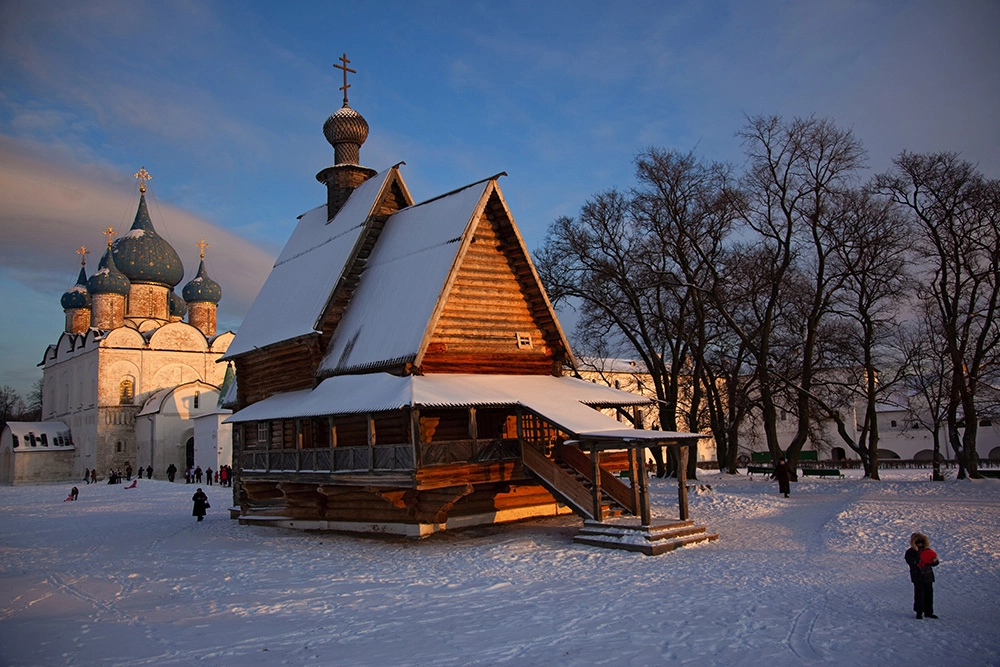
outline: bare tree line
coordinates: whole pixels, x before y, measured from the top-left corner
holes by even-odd
[[[735,473],[741,423],[759,418],[770,454],[787,457],[794,471],[805,443],[819,439],[819,424],[832,419],[844,444],[859,456],[867,477],[879,478],[877,405],[897,391],[913,395],[927,408],[912,416],[936,435],[943,424],[961,476],[978,477],[977,424],[995,410],[1000,332],[995,313],[1000,303],[1000,181],[988,179],[954,153],[899,154],[888,172],[865,178],[867,153],[858,138],[828,119],[755,116],[739,132],[748,161],[741,171],[730,165],[703,161],[695,154],[649,147],[636,157],[636,185],[627,191],[607,190],[589,197],[576,217],[555,219],[536,257],[539,271],[554,303],[570,300],[581,313],[575,343],[587,354],[632,355],[646,363],[658,401],[659,425],[666,430],[708,430],[715,438],[720,468]],[[791,442],[778,442],[777,421],[786,408],[797,421]],[[658,460],[658,474],[671,474],[675,462]],[[842,411],[846,405],[859,405],[854,425],[855,414]]]

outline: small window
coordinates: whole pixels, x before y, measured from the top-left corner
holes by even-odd
[[[36,447],[37,445],[36,437],[34,433],[29,431],[28,436],[29,440],[30,438],[30,444],[32,447]]]
[[[132,378],[124,378],[120,384],[120,405],[132,405],[134,398],[134,384]]]
[[[890,424],[893,428],[897,427],[897,421],[895,420],[891,420]]]
[[[257,439],[258,445],[264,445],[269,444],[270,436],[270,422],[258,422],[257,427]]]
[[[518,349],[532,349],[532,342],[530,334],[526,333],[516,333],[517,343]]]
[[[47,447],[48,443],[47,434],[43,433],[42,433],[40,437],[41,445]]]
[[[123,443],[119,440],[116,444],[116,450],[119,454],[123,451]]]
[[[19,439],[18,435],[14,434],[12,434],[12,446],[15,448],[19,447]]]
[[[194,409],[198,409],[200,404],[200,393],[201,392],[197,391],[194,394],[193,405]]]
[[[621,385],[620,381],[616,379],[614,382],[614,385],[616,389],[621,389]]]

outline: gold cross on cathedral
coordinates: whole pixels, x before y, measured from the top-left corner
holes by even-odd
[[[199,242],[195,245],[200,248],[200,258],[203,260],[205,256],[205,248],[209,247],[209,244],[205,242],[204,238],[201,238]]]
[[[87,249],[85,245],[82,245],[75,253],[81,256],[81,266],[85,266],[86,259],[86,255],[91,253]]]
[[[151,180],[151,176],[143,166],[139,171],[135,173],[134,177],[140,180],[140,192],[145,193],[146,189],[145,185],[146,181]]]
[[[344,93],[343,103],[346,107],[348,104],[348,97],[347,90],[350,86],[347,82],[347,73],[355,73],[357,71],[346,66],[351,62],[346,56],[345,52],[339,59],[342,64],[335,64],[332,66],[343,71],[343,78],[344,84],[340,88]]]
[[[115,231],[112,226],[109,225],[102,233],[107,236],[107,243],[109,248],[111,247]]]

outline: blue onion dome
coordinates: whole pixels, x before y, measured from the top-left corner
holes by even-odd
[[[174,287],[182,280],[184,272],[183,266],[177,253],[168,242],[156,233],[149,215],[144,192],[142,192],[134,222],[129,232],[115,240],[113,244],[113,251],[115,262],[128,279],[135,283],[146,283]]]
[[[79,277],[75,285],[62,295],[61,300],[63,310],[86,308],[90,308],[92,303],[91,296],[88,290],[88,281],[84,266],[81,266]]]
[[[88,288],[91,295],[104,294],[118,294],[124,296],[129,294],[131,283],[127,276],[118,269],[114,260],[111,245],[101,259],[97,271],[91,276],[88,282]]]
[[[174,292],[170,291],[168,294],[169,310],[170,316],[173,317],[183,318],[186,314],[188,309],[186,302]]]
[[[198,273],[183,289],[183,296],[185,301],[189,303],[205,302],[218,304],[222,296],[221,286],[209,277],[205,268],[204,260],[202,259],[200,263]]]

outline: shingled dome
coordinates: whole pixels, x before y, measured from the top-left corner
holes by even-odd
[[[359,158],[360,146],[366,141],[369,131],[368,123],[360,114],[345,104],[333,114],[324,122],[323,131],[326,139],[335,148],[335,164],[359,164]]]
[[[131,286],[129,278],[119,270],[114,260],[111,247],[105,253],[100,261],[98,270],[91,276],[88,282],[88,288],[91,295],[104,294],[118,294],[124,296],[128,296]]]
[[[85,272],[85,268],[81,267],[77,283],[61,296],[61,305],[64,310],[86,308],[90,308],[92,301],[91,296],[88,290],[88,280]]]
[[[204,260],[201,260],[197,275],[183,289],[183,299],[188,303],[204,302],[217,304],[221,299],[222,293],[220,285],[209,277],[205,268]]]
[[[144,193],[142,193],[133,225],[128,233],[114,241],[113,248],[115,263],[131,282],[163,285],[171,288],[179,284],[185,271],[178,255],[169,243],[156,233],[149,215]]]

